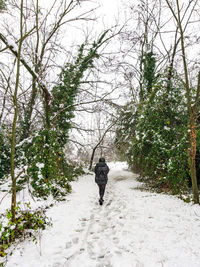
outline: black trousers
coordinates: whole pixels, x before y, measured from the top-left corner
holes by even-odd
[[[99,194],[100,198],[103,198],[105,191],[106,184],[100,185],[98,183],[99,189]]]

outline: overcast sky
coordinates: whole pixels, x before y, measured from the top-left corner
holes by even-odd
[[[97,4],[98,2],[100,6],[100,10],[99,10],[102,14],[102,21],[109,26],[111,26],[115,23],[115,19],[117,19],[119,15],[119,11],[121,7],[122,9],[122,4],[120,0],[97,0]]]

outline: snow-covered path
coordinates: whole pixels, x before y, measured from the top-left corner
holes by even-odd
[[[106,189],[105,200],[103,207],[98,205],[98,189],[95,183],[93,175],[88,175],[80,178],[79,181],[73,183],[73,193],[67,197],[67,201],[58,204],[49,210],[47,215],[52,217],[53,223],[53,227],[43,232],[40,240],[37,245],[27,241],[17,247],[6,266],[11,267],[17,266],[24,267],[98,267],[152,267],[162,266],[169,267],[200,267],[200,207],[196,205],[187,204],[175,197],[138,190],[139,183],[134,179],[135,175],[127,170],[125,164],[119,163],[110,165],[111,170],[109,176],[109,182]]]

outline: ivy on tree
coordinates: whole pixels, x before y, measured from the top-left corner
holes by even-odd
[[[0,12],[1,12],[5,10],[6,10],[6,0],[0,0]]]
[[[70,165],[66,160],[63,150],[69,139],[69,131],[72,126],[72,120],[74,116],[76,98],[79,92],[79,87],[85,72],[86,71],[94,67],[94,60],[99,58],[99,54],[97,52],[98,48],[104,43],[104,38],[107,32],[107,30],[99,39],[98,41],[93,43],[89,49],[86,44],[82,44],[78,50],[78,54],[74,62],[68,63],[64,66],[59,76],[59,82],[52,90],[52,99],[51,104],[49,107],[49,119],[50,125],[38,131],[38,133],[33,137],[31,142],[27,142],[24,149],[28,163],[27,175],[34,190],[35,195],[46,198],[50,194],[57,198],[61,198],[72,189],[69,183],[72,180],[80,173],[80,169]]]

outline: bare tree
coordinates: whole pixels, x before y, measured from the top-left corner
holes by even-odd
[[[77,23],[77,21],[88,21],[93,20],[92,15],[93,9],[89,9],[75,14],[74,10],[79,9],[84,1],[69,1],[65,0],[59,1],[55,0],[47,9],[42,8],[38,0],[34,2],[26,3],[24,15],[24,26],[26,34],[26,40],[23,41],[22,54],[20,61],[30,75],[27,77],[25,85],[28,89],[24,95],[24,100],[21,106],[22,115],[21,122],[22,131],[21,132],[21,141],[30,134],[30,129],[32,121],[32,117],[36,102],[40,97],[44,108],[46,125],[49,126],[49,107],[51,99],[51,95],[52,81],[57,80],[57,75],[60,71],[60,66],[65,63],[69,56],[69,53],[62,44],[63,40],[63,33],[62,29],[66,29],[67,24]],[[4,30],[0,33],[0,39],[6,46],[2,49],[2,53],[8,53],[8,49],[17,58],[18,54],[14,46],[19,42],[17,35],[5,24]],[[18,2],[13,2],[12,11],[19,10]],[[52,21],[52,15],[56,18]]]
[[[108,126],[104,129],[102,130],[103,129],[99,129],[99,139],[95,146],[93,147],[91,156],[90,161],[89,170],[93,169],[92,168],[94,158],[95,154],[96,151],[99,146],[100,148],[100,146],[103,142],[107,133],[113,128],[116,123],[116,121],[113,122]],[[101,155],[102,157],[102,153],[101,151]]]

